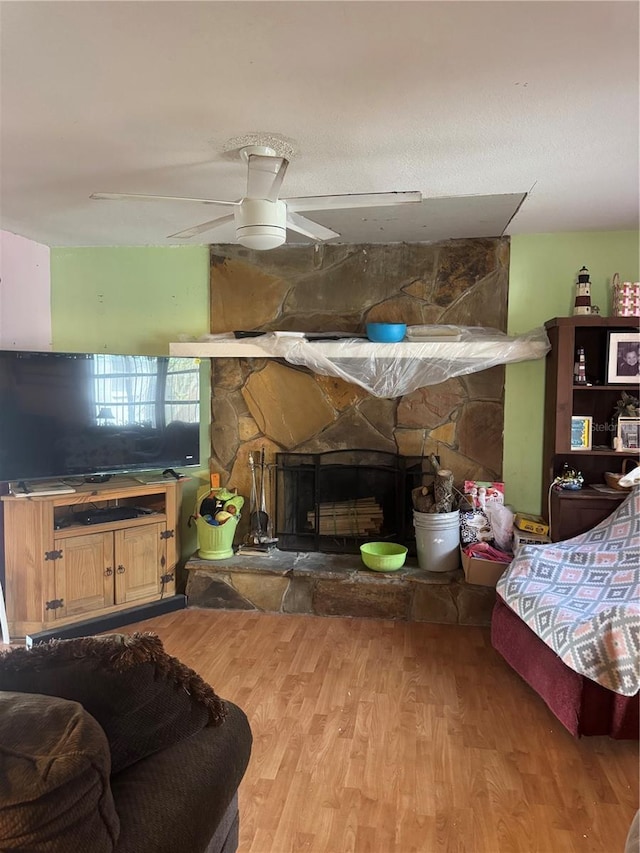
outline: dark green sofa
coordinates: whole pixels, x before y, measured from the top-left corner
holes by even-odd
[[[252,736],[247,717],[237,705],[219,698],[197,674],[166,654],[157,636],[139,635],[56,641],[30,650],[18,648],[0,656],[0,850],[28,853],[65,853],[76,849],[92,853],[232,853],[238,846],[238,788],[250,758]]]

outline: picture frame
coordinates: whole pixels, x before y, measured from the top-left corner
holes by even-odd
[[[607,373],[606,380],[607,384],[623,384],[632,385],[640,380],[640,331],[628,331],[624,332],[609,332],[607,344]]]
[[[581,450],[591,450],[592,446],[592,434],[593,420],[592,416],[571,416],[571,439],[570,446],[572,451]]]
[[[640,418],[634,417],[626,417],[622,416],[618,418],[616,438],[616,449],[621,451],[636,450],[640,450]]]

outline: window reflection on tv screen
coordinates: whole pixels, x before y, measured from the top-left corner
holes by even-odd
[[[2,351],[0,355],[0,481],[24,480],[193,466],[199,464],[199,365],[196,359],[159,356]]]

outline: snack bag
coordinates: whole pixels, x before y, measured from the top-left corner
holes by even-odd
[[[489,519],[485,511],[478,509],[467,512],[460,512],[460,540],[463,547],[481,542],[493,543],[494,537]]]

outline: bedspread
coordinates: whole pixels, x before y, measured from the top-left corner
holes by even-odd
[[[498,582],[497,592],[505,602],[571,669],[622,695],[631,696],[638,692],[640,684],[640,487],[635,487],[632,493],[608,518],[586,533],[563,542],[522,547]]]

